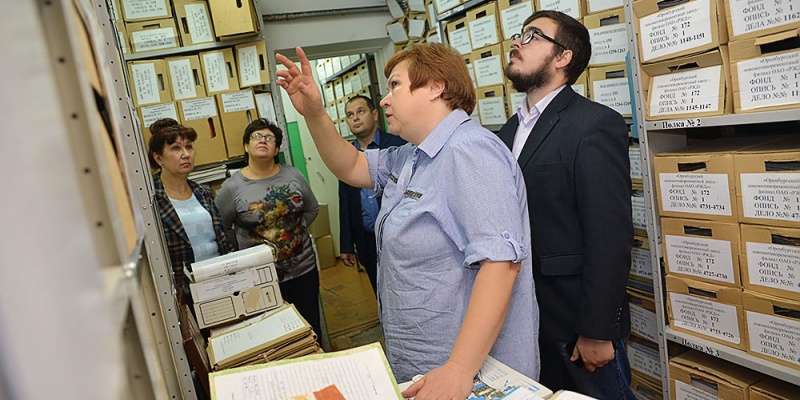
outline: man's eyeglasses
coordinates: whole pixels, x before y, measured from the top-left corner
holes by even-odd
[[[569,50],[565,45],[559,42],[535,28],[533,28],[528,30],[521,33],[514,34],[510,37],[512,41],[520,39],[520,45],[525,45],[529,43],[533,40],[536,35],[566,50]]]
[[[263,134],[259,132],[252,132],[250,136],[251,140],[259,140],[263,139],[268,142],[276,142],[276,138],[274,136],[270,135]]]

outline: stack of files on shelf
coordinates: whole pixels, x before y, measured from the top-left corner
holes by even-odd
[[[272,361],[297,358],[303,356],[322,352],[316,342],[316,336],[308,323],[297,311],[293,305],[287,303],[279,308],[229,327],[214,330],[210,338],[207,351],[212,369],[216,371],[235,367],[262,364]]]
[[[185,269],[185,274],[190,280],[190,289],[199,328],[206,328],[236,321],[242,318],[255,315],[278,307],[283,304],[274,263],[272,250],[266,245],[257,246],[191,264],[191,269]]]
[[[196,170],[190,173],[188,178],[193,181],[197,183],[206,183],[214,181],[221,180],[227,178],[227,166],[224,164],[218,166],[206,169]]]

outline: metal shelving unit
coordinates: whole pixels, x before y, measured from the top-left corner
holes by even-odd
[[[242,38],[238,38],[234,40],[230,40],[206,43],[190,46],[182,47],[178,47],[167,49],[150,51],[125,55],[124,60],[129,61],[168,56],[172,56],[221,48],[232,47],[239,44],[248,43],[260,38],[260,36],[251,36],[253,37]]]
[[[795,121],[800,120],[800,110],[794,109],[769,111],[708,117],[689,118],[658,121],[646,121],[645,128],[649,130],[668,130],[707,127],[773,123]]]

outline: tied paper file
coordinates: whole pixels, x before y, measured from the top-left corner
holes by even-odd
[[[185,274],[189,277],[192,282],[199,282],[213,278],[222,276],[244,270],[250,268],[264,265],[273,262],[273,254],[271,249],[266,245],[259,245],[250,248],[230,253],[199,262],[191,263],[191,270],[185,270]]]

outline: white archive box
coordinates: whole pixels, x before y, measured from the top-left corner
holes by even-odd
[[[190,290],[192,298],[195,303],[217,299],[234,295],[238,292],[247,290],[263,284],[277,282],[277,273],[273,262],[263,266],[249,268],[235,273],[214,278],[194,283],[190,283]]]

